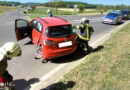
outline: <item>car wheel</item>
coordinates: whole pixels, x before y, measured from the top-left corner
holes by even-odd
[[[41,61],[42,63],[46,63],[50,60],[43,59]]]

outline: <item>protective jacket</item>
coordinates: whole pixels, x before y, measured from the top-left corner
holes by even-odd
[[[80,29],[79,39],[80,37],[81,39],[89,41],[91,36],[94,31],[93,27],[89,24],[82,24],[79,26],[77,26],[77,29]]]

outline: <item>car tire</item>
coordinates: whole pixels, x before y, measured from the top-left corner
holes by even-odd
[[[103,21],[102,24],[105,24]]]
[[[46,63],[50,60],[44,59],[40,61],[43,63]]]

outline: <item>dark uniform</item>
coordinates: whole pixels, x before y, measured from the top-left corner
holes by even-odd
[[[84,23],[79,26],[77,26],[77,29],[80,29],[80,34],[78,35],[79,37],[79,39],[82,43],[83,41],[84,46],[84,50],[87,51],[88,51],[88,41],[90,40],[91,36],[94,31],[93,27],[89,24],[88,23]]]
[[[51,10],[48,14],[48,17],[53,17]]]

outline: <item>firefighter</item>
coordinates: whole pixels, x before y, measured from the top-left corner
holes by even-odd
[[[87,18],[82,18],[80,21],[80,25],[79,25],[76,27],[79,31],[80,29],[80,34],[78,35],[79,39],[78,37],[79,42],[81,42],[80,45],[82,42],[83,46],[83,51],[85,51],[85,54],[88,54],[89,51],[88,48],[89,47],[88,42],[90,40],[91,36],[94,31],[93,27],[89,24],[89,20],[85,19]]]
[[[0,78],[2,78],[3,82],[12,83],[13,79],[13,77],[9,74],[7,70],[6,70],[8,65],[7,60],[9,60],[13,58],[14,57],[22,55],[21,54],[21,49],[19,45],[15,42],[9,42],[5,43],[1,48],[0,46]],[[14,87],[12,86],[6,86],[5,88],[9,87],[10,88]],[[11,90],[13,89],[8,89]]]

